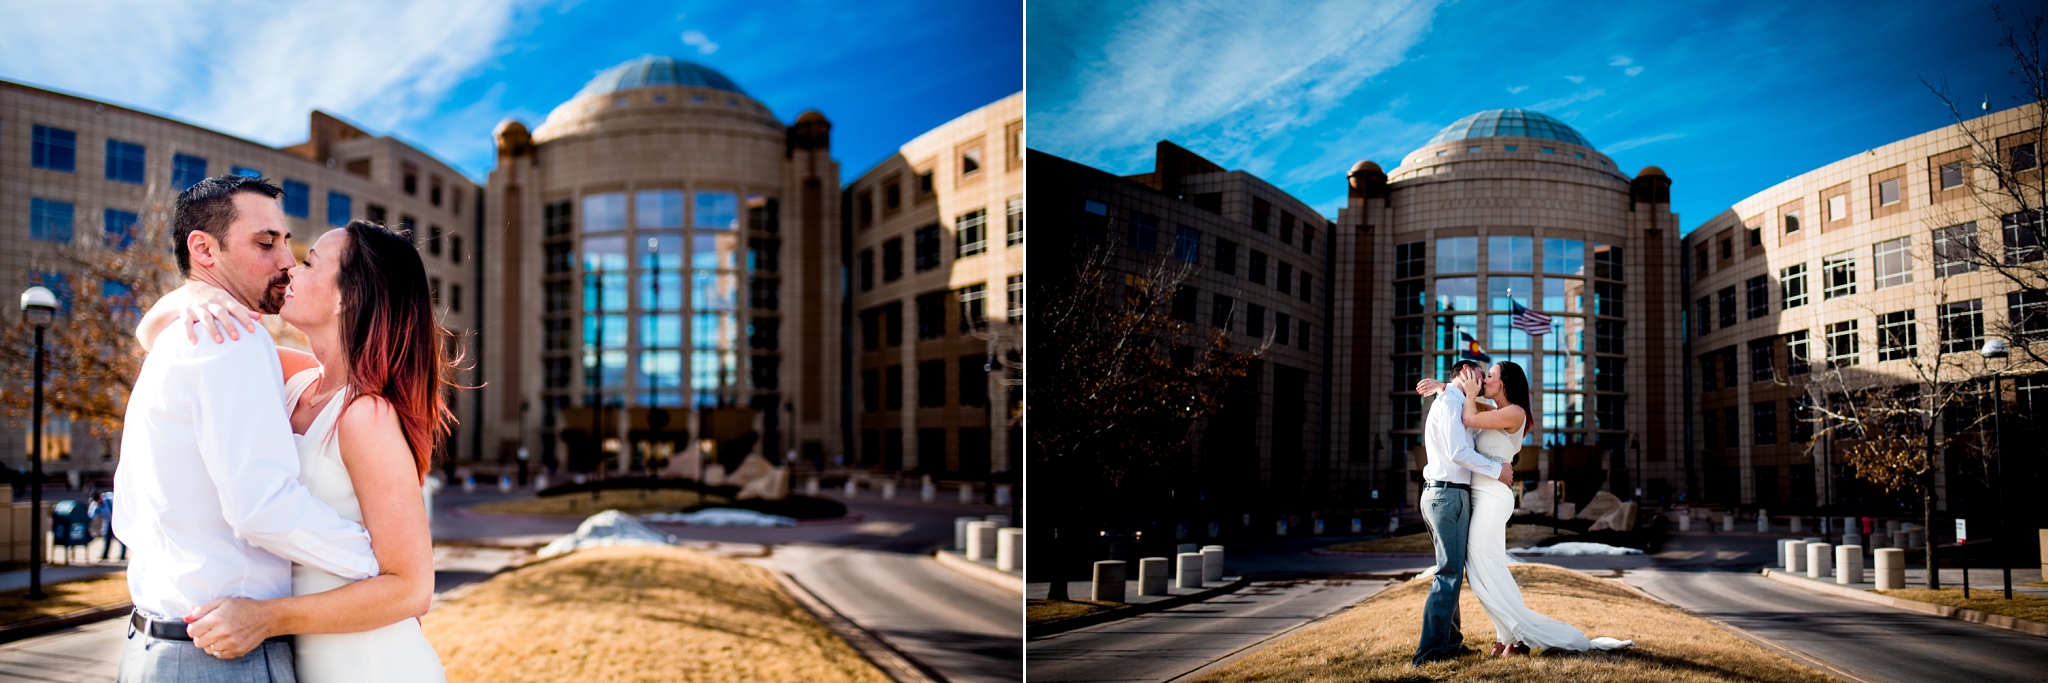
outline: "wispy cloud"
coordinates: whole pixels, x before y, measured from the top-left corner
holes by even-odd
[[[1606,94],[1604,89],[1595,89],[1579,92],[1565,97],[1549,99],[1529,106],[1528,109],[1546,112],[1562,108],[1568,105],[1597,98]]]
[[[1653,136],[1635,138],[1612,144],[1601,151],[1611,155],[1619,152],[1660,142],[1684,138],[1688,134],[1680,133],[1666,133]]]
[[[1506,91],[1511,94],[1519,94],[1529,88],[1525,84],[1520,86],[1515,86],[1507,88]]]
[[[1627,56],[1615,56],[1609,63],[1610,66],[1627,66],[1633,63],[1633,59]]]
[[[304,138],[308,111],[318,107],[382,133],[394,132],[439,110],[453,88],[502,53],[528,0],[450,0],[428,3],[382,0],[342,4],[283,4],[225,17],[206,5],[136,1],[80,4],[59,12],[13,12],[0,28],[0,64],[7,64],[5,76],[167,113],[205,126],[272,145],[292,144]]]
[[[719,44],[710,40],[703,32],[695,30],[686,30],[681,35],[682,42],[686,45],[696,48],[700,54],[709,55],[719,50]]]
[[[1582,75],[1568,75],[1563,77],[1564,79],[1576,84],[1583,84],[1586,79],[1586,77]]]
[[[1621,70],[1621,72],[1632,76],[1643,72],[1643,67],[1637,66],[1633,66]]]
[[[1220,162],[1260,172],[1293,132],[1321,121],[1369,79],[1404,60],[1407,52],[1427,31],[1436,6],[1432,0],[1379,3],[1325,3],[1301,12],[1272,12],[1263,6],[1223,0],[1201,0],[1194,2],[1159,2],[1129,11],[1103,35],[1076,39],[1079,65],[1057,77],[1075,81],[1061,90],[1073,95],[1052,105],[1033,105],[1036,136],[1051,149],[1062,149],[1082,164],[1122,166],[1159,138],[1176,138]]]

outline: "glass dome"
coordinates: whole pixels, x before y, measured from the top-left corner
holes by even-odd
[[[664,56],[643,56],[603,71],[584,86],[572,99],[655,86],[689,86],[710,88],[745,94],[731,79],[713,69],[696,63]]]
[[[1590,148],[1591,144],[1578,132],[1559,120],[1537,112],[1512,108],[1482,111],[1462,118],[1441,130],[1429,143],[1434,143],[1453,140],[1511,136],[1550,139]]]

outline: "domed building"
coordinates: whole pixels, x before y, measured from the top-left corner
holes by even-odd
[[[1517,469],[1522,479],[1564,480],[1568,499],[1581,500],[1603,487],[1628,500],[1638,486],[1650,497],[1686,490],[1680,388],[1683,331],[1679,317],[1679,224],[1669,205],[1670,178],[1652,165],[1631,178],[1568,124],[1536,111],[1497,108],[1460,118],[1388,170],[1363,160],[1348,171],[1349,197],[1337,220],[1334,277],[1338,302],[1328,323],[1345,343],[1332,363],[1331,465],[1333,480],[1374,491],[1380,499],[1415,500],[1423,460],[1421,443],[1426,402],[1411,390],[1422,377],[1440,377],[1475,341],[1496,361],[1514,361],[1526,370],[1538,422],[1532,425]],[[1537,313],[1517,319],[1517,306]]]
[[[702,64],[650,55],[604,70],[533,128],[508,120],[495,131],[499,161],[488,177],[483,367],[486,444],[500,460],[567,465],[571,471],[652,469],[698,457],[717,457],[729,467],[751,452],[780,463],[789,452],[813,462],[840,455],[839,170],[830,153],[830,122],[814,111],[787,125],[728,77]]]

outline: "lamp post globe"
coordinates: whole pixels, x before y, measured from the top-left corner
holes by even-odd
[[[1978,352],[1985,358],[2005,358],[2009,356],[2009,345],[2003,340],[1994,338],[1986,341],[1984,345]]]
[[[39,600],[46,597],[41,589],[40,570],[44,557],[45,542],[42,525],[42,462],[43,458],[42,419],[43,406],[42,389],[46,354],[43,341],[44,330],[54,320],[59,302],[50,290],[41,286],[27,288],[21,296],[20,303],[24,316],[35,328],[35,344],[33,377],[31,476],[29,486],[31,496],[30,581],[26,599]]]

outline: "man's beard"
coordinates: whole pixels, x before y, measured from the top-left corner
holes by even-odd
[[[290,279],[287,274],[279,273],[266,284],[261,298],[258,302],[258,308],[262,314],[274,315],[280,312],[284,298],[284,286],[289,285]]]

